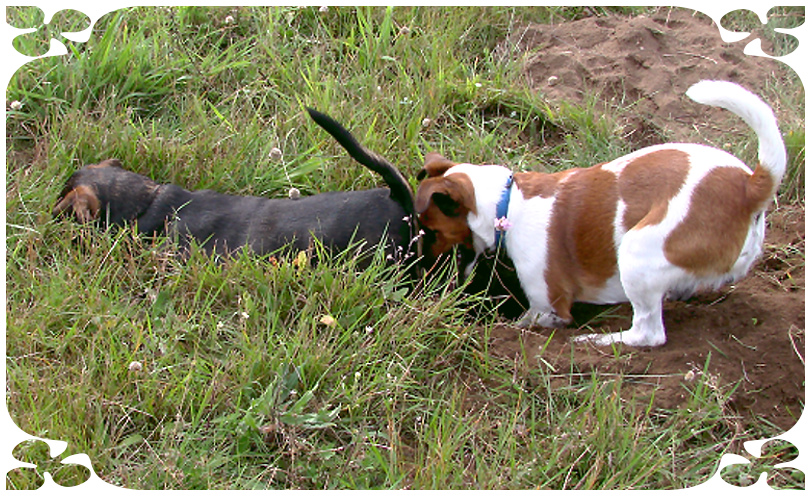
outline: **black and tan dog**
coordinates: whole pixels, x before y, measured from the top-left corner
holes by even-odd
[[[54,216],[71,215],[81,223],[96,222],[104,226],[121,226],[134,222],[140,235],[166,235],[176,239],[182,250],[186,249],[192,240],[208,252],[228,254],[246,246],[259,255],[271,253],[286,247],[296,250],[305,250],[312,245],[313,237],[317,238],[328,248],[341,251],[354,243],[366,242],[367,248],[385,241],[391,256],[401,261],[413,256],[413,193],[411,187],[393,165],[367,150],[345,129],[331,118],[314,110],[308,109],[312,118],[327,131],[357,160],[370,169],[380,174],[389,187],[363,191],[329,192],[296,199],[269,199],[260,197],[227,195],[210,190],[190,191],[174,184],[160,184],[147,177],[124,169],[118,160],[112,159],[84,167],[69,178],[52,211]]]

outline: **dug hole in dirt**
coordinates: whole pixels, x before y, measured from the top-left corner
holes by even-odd
[[[629,328],[632,314],[630,304],[607,307],[575,305],[575,324],[560,330],[523,331],[503,319],[490,330],[488,351],[494,356],[513,361],[520,367],[537,366],[554,369],[555,375],[571,381],[571,372],[624,375],[630,394],[652,396],[655,408],[678,409],[687,403],[693,381],[704,380],[718,387],[720,397],[735,388],[724,409],[748,425],[766,423],[786,431],[796,423],[804,406],[805,353],[804,300],[804,205],[771,205],[763,256],[745,279],[733,286],[684,301],[665,302],[664,319],[669,341],[658,348],[621,347],[616,355],[612,349],[571,343],[570,337],[587,332],[611,332]],[[713,20],[697,12],[679,9],[663,9],[652,15],[635,17],[594,17],[553,25],[529,25],[504,43],[499,49],[523,60],[526,83],[553,106],[559,101],[583,102],[583,95],[599,94],[606,103],[634,103],[634,120],[626,123],[627,135],[636,148],[652,144],[665,132],[675,141],[701,142],[702,137],[718,137],[729,130],[754,136],[741,121],[724,110],[705,108],[698,117],[685,112],[685,89],[702,79],[732,80],[758,93],[790,69],[775,60],[742,54],[745,43],[725,44]],[[608,312],[611,316],[592,319],[597,312]]]

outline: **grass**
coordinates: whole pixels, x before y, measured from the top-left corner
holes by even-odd
[[[403,267],[387,267],[379,253],[369,269],[359,270],[350,251],[332,260],[317,252],[313,264],[246,256],[218,262],[197,251],[183,263],[156,240],[139,239],[130,230],[102,232],[50,219],[49,210],[65,179],[81,165],[116,156],[130,169],[162,181],[238,194],[283,196],[292,185],[306,193],[376,186],[379,179],[353,162],[302,112],[305,104],[322,109],[347,125],[368,147],[392,159],[412,179],[425,152],[432,149],[473,162],[503,162],[522,169],[583,165],[629,150],[609,114],[595,117],[589,106],[568,105],[554,111],[518,83],[519,66],[493,56],[495,46],[527,20],[561,22],[585,14],[576,8],[329,8],[176,8],[123,9],[100,18],[88,43],[70,45],[67,57],[39,59],[18,71],[8,87],[7,100],[24,102],[22,109],[7,112],[7,406],[17,425],[33,435],[69,442],[67,454],[88,453],[98,474],[111,483],[132,488],[200,489],[293,488],[539,488],[562,489],[675,488],[693,486],[709,477],[734,430],[716,390],[699,380],[690,389],[692,405],[685,411],[659,411],[623,394],[624,377],[572,374],[564,385],[551,386],[550,372],[541,365],[516,376],[514,365],[488,355],[486,337],[494,316],[470,317],[464,309],[477,302],[441,280],[417,293],[407,291]],[[801,117],[791,128],[795,149],[789,200],[803,197],[804,132]],[[29,8],[9,9],[11,17],[33,18]],[[564,138],[546,144],[544,130]],[[282,159],[270,158],[271,148],[282,149]],[[614,11],[635,16],[639,9]]]

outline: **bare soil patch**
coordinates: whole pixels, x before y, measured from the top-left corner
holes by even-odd
[[[531,366],[550,366],[560,373],[577,372],[624,375],[635,386],[635,394],[653,395],[654,407],[676,410],[687,403],[691,383],[706,373],[722,395],[737,386],[725,406],[732,412],[752,421],[766,421],[784,430],[793,426],[803,409],[805,366],[804,205],[775,208],[769,215],[764,257],[745,280],[725,290],[665,304],[664,318],[668,334],[668,344],[658,348],[621,348],[618,352],[585,344],[573,345],[569,337],[594,330],[617,331],[629,327],[632,312],[629,304],[607,307],[582,305],[575,308],[575,325],[568,329],[536,332],[522,331],[505,322],[491,329],[489,350],[493,355]],[[711,18],[684,9],[663,9],[651,16],[630,18],[614,17],[593,17],[557,25],[531,25],[507,42],[524,58],[526,83],[550,101],[582,102],[585,95],[598,94],[608,105],[634,105],[636,118],[625,123],[628,138],[640,146],[660,142],[663,129],[675,140],[696,141],[696,130],[719,137],[733,126],[752,134],[725,111],[706,108],[688,116],[685,89],[701,79],[730,79],[758,92],[785,71],[783,64],[764,58],[743,55],[743,44],[725,44]],[[595,314],[606,311],[611,314],[594,319]]]
[[[677,8],[662,8],[653,14],[629,18],[617,16],[592,17],[554,25],[530,24],[502,43],[498,50],[523,58],[523,70],[526,83],[553,104],[564,101],[584,104],[595,95],[607,105],[633,109],[623,126],[629,141],[638,147],[661,142],[663,132],[669,141],[695,142],[697,126],[704,137],[713,138],[732,132],[750,132],[738,118],[723,110],[699,106],[683,95],[690,86],[703,79],[719,79],[733,81],[758,93],[784,76],[789,68],[780,62],[765,57],[747,56],[742,52],[748,41],[724,43],[713,20],[695,11]],[[772,105],[780,118],[779,102],[768,102]]]

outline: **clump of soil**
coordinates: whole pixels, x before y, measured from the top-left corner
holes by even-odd
[[[533,366],[541,359],[561,373],[571,371],[613,373],[639,378],[637,392],[653,394],[655,406],[673,410],[687,403],[688,388],[683,387],[706,373],[719,388],[739,385],[725,407],[750,420],[761,418],[783,429],[791,428],[800,416],[804,402],[804,307],[804,205],[779,207],[769,214],[764,257],[745,280],[720,292],[702,295],[685,302],[665,302],[664,318],[669,341],[661,348],[622,348],[619,357],[610,349],[569,342],[571,336],[596,330],[610,332],[629,328],[632,313],[629,303],[610,308],[611,317],[592,318],[602,308],[586,305],[575,308],[576,328],[536,332],[522,331],[505,322],[491,329],[489,350],[494,355]],[[640,147],[666,134],[674,141],[696,141],[698,127],[703,135],[723,136],[737,118],[720,109],[701,108],[683,96],[687,88],[702,79],[732,80],[759,94],[786,67],[771,59],[743,55],[743,44],[724,44],[712,19],[689,10],[661,9],[655,15],[631,18],[593,17],[557,25],[530,25],[505,42],[500,49],[524,57],[526,82],[553,105],[558,101],[583,102],[584,96],[597,94],[608,105],[633,105],[638,120],[625,122],[629,138]],[[745,124],[739,122],[733,126],[751,135]]]

